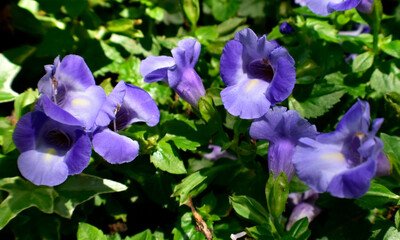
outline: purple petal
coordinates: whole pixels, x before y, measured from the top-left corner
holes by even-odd
[[[240,42],[232,40],[227,43],[224,48],[221,56],[220,63],[220,72],[221,78],[226,85],[229,86],[237,84],[238,80],[244,78],[243,65],[242,56],[243,46]]]
[[[295,149],[295,145],[292,141],[288,140],[281,140],[274,143],[270,144],[268,152],[268,165],[269,171],[273,171],[276,177],[280,172],[284,172],[286,175],[289,182],[294,175],[295,171],[294,166],[292,162],[292,158],[294,154]]]
[[[285,34],[290,34],[294,32],[294,28],[286,21],[284,21],[279,27],[279,29],[280,33]]]
[[[237,159],[233,154],[232,156],[229,152],[225,151],[227,150],[221,151],[222,147],[215,145],[211,144],[207,147],[210,149],[212,149],[212,152],[208,153],[203,155],[204,158],[213,161],[215,161],[221,158],[227,158],[232,160],[236,160]]]
[[[381,152],[380,152],[377,158],[376,175],[374,176],[385,176],[390,175],[391,171],[391,166],[388,158],[385,153]]]
[[[270,84],[266,81],[255,79],[242,79],[235,85],[229,86],[221,91],[221,98],[225,108],[226,108],[229,113],[235,116],[238,116],[243,119],[253,119],[258,118],[262,116],[269,110],[270,104],[269,100],[266,98],[265,94]]]
[[[53,94],[53,79],[54,75],[58,68],[60,63],[60,58],[58,55],[54,60],[54,61],[53,65],[45,65],[45,69],[46,73],[39,81],[38,83],[38,87],[39,93],[48,95],[50,98]]]
[[[295,207],[292,212],[289,218],[288,222],[286,226],[286,229],[288,232],[295,222],[305,217],[307,217],[309,222],[311,222],[321,211],[322,210],[318,207],[308,203],[301,203]]]
[[[341,152],[342,146],[333,144],[323,144],[309,138],[301,138],[298,145],[296,147],[295,153],[292,161],[296,168],[298,177],[309,186],[318,192],[325,192],[333,178],[337,175],[349,169],[348,168],[345,157]]]
[[[38,107],[49,117],[61,123],[74,126],[81,126],[81,122],[69,113],[51,101],[47,95],[42,95],[38,100]]]
[[[104,104],[97,117],[96,121],[96,125],[101,126],[108,126],[110,122],[116,118],[116,112],[118,108],[118,106],[121,106],[126,93],[126,85],[125,83],[122,79],[114,88],[107,98]]]
[[[144,90],[138,87],[125,83],[126,88],[126,92],[123,103],[121,106],[128,115],[129,116],[123,116],[128,118],[125,127],[135,122],[145,122],[147,125],[152,127],[158,124],[160,115],[158,108],[155,102],[149,94]],[[119,116],[117,112],[117,118]]]
[[[370,119],[370,110],[368,102],[360,100],[358,100],[347,112],[342,118],[339,122],[336,131],[340,131],[346,133],[355,133],[359,132],[363,133],[367,133],[369,129]]]
[[[289,139],[296,144],[298,140],[303,137],[315,138],[317,133],[315,125],[311,125],[308,121],[304,119],[299,115],[297,111],[291,110],[286,111],[286,107],[275,107],[270,111],[269,111],[262,117],[254,121],[249,129],[250,135],[253,139],[263,140],[267,140],[272,142],[276,142],[282,139]]]
[[[330,8],[336,11],[343,11],[355,8],[356,6],[360,4],[361,0],[347,0],[343,1],[339,1],[341,2],[336,1],[332,1],[328,4],[328,8]]]
[[[161,56],[153,57],[155,56],[150,56],[145,59],[141,61],[140,70],[140,74],[144,77],[144,81],[147,83],[155,82],[157,81],[161,81],[168,82],[167,75],[167,69],[175,65],[175,60],[171,57],[165,56]]]
[[[370,14],[372,12],[373,0],[362,0],[360,4],[356,7],[357,10],[361,12],[366,14]]]
[[[82,125],[87,129],[92,128],[94,124],[98,114],[104,103],[106,99],[106,95],[103,89],[99,86],[92,86],[81,92],[69,92],[66,97],[65,103],[63,109],[68,112],[80,121]]]
[[[138,142],[131,139],[125,136],[120,135],[112,131],[105,127],[104,129],[94,134],[92,142],[93,142],[93,147],[96,152],[100,155],[108,162],[114,164],[119,164],[132,161],[138,156],[139,150],[139,146]]]
[[[370,158],[368,161],[354,168],[348,170],[334,177],[326,190],[334,196],[344,198],[359,198],[367,192],[369,188],[371,179],[375,176],[376,168],[376,164],[374,159]]]
[[[184,61],[180,60],[179,62],[177,59],[181,59],[182,56],[178,56],[174,53],[174,49],[171,51],[174,58],[178,66],[183,67],[187,65],[189,65],[192,67],[194,67],[198,60],[201,50],[201,45],[196,39],[188,38],[189,39],[184,39],[179,41],[178,44],[178,48],[174,48],[184,50]],[[179,55],[181,54],[180,52]]]
[[[73,175],[81,173],[88,165],[89,163],[92,150],[92,146],[90,140],[90,138],[82,131],[75,131],[74,134],[75,134],[74,139],[74,143],[72,147],[68,152],[65,157],[64,161],[68,167],[68,175]]]
[[[269,61],[274,69],[274,76],[271,83],[269,90],[268,88],[267,97],[271,101],[271,106],[281,102],[287,98],[292,92],[296,81],[296,74],[294,65],[294,61],[285,48],[279,47],[272,51]]]
[[[168,76],[170,87],[174,89],[179,96],[184,100],[196,108],[199,98],[205,96],[205,90],[204,86],[200,77],[193,68],[189,66],[189,67],[185,68],[181,68],[177,67],[177,68],[168,70]],[[175,85],[171,85],[172,83],[176,83]]]
[[[16,125],[13,135],[13,141],[17,148],[20,152],[24,152],[30,150],[35,149],[35,145],[37,133],[37,129],[40,129],[44,123],[47,119],[46,115],[41,112],[36,110],[37,111],[30,112],[21,117]]]
[[[235,36],[234,40],[238,41],[243,44],[246,49],[257,49],[257,46],[258,38],[254,31],[249,28],[246,28],[236,33]]]
[[[94,78],[90,70],[82,57],[75,55],[66,55],[63,59],[54,75],[59,86],[62,85],[66,86],[67,90],[73,90],[78,91],[76,90],[82,91],[91,86],[95,85]]]
[[[21,153],[18,159],[18,167],[22,175],[30,181],[36,185],[42,185],[53,186],[58,185],[65,181],[68,175],[68,168],[63,160],[64,156],[57,155],[56,150],[49,148],[50,149],[31,150]]]
[[[329,3],[333,1],[338,2],[343,2],[340,0],[305,0],[306,4],[311,11],[319,15],[326,16],[328,15],[334,11],[334,9],[330,8],[328,8]]]

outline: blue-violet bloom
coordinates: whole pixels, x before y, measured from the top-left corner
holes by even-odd
[[[255,120],[250,127],[250,135],[253,139],[262,140],[269,140],[268,161],[268,165],[269,171],[273,171],[276,177],[281,172],[285,173],[289,181],[290,181],[296,171],[292,162],[292,158],[299,139],[303,137],[315,138],[317,133],[315,125],[312,125],[306,120],[299,115],[297,111],[291,110],[286,111],[286,107],[274,107],[273,110],[268,111],[263,117]]]
[[[58,56],[54,61],[54,65],[45,65],[46,74],[40,80],[38,84],[39,93],[42,94],[38,101],[39,108],[49,117],[63,124],[81,126],[87,129],[92,128],[99,112],[106,98],[106,94],[100,86],[96,86],[94,79],[90,70],[84,61],[82,57],[75,55],[67,55],[61,62]]]
[[[295,222],[307,216],[309,223],[322,211],[320,207],[316,206],[315,203],[319,196],[319,194],[311,189],[303,193],[290,193],[288,197],[288,205],[292,210],[288,221],[286,227],[286,229],[288,232]]]
[[[373,4],[374,0],[362,0],[358,6],[355,8],[359,11],[366,14],[370,14],[372,11]]]
[[[138,142],[117,133],[135,122],[144,122],[149,126],[154,126],[159,122],[160,114],[156,103],[146,91],[138,87],[128,84],[121,80],[115,87],[108,97],[96,120],[97,127],[94,131],[92,141],[94,150],[108,162],[114,164],[119,164],[131,161],[137,157],[139,152],[139,146]]]
[[[294,61],[285,48],[281,47],[275,43],[267,40],[265,35],[259,38],[251,29],[247,28],[236,33],[234,40],[229,41],[224,47],[220,62],[220,69],[221,77],[227,87],[221,91],[221,96],[224,106],[231,115],[238,116],[243,119],[253,119],[261,117],[268,111],[270,107],[285,100],[292,92],[296,81],[295,72]]]
[[[386,156],[382,151],[383,147],[383,143],[379,138],[375,136],[384,119],[375,119],[370,130],[370,112],[368,102],[364,101],[358,100],[342,118],[339,122],[336,131],[318,135],[315,140],[310,138],[301,138],[296,148],[293,160],[299,178],[305,183],[317,192],[328,192],[334,196],[344,198],[358,198],[365,194],[369,188],[371,179],[376,176],[386,175],[390,173],[390,164]]]
[[[356,7],[360,4],[361,0],[305,0],[306,4],[311,11],[319,15],[326,16],[333,12],[334,11],[343,11],[355,8]]]
[[[290,34],[294,32],[294,28],[286,21],[284,21],[279,27],[279,29],[280,33],[285,34]]]
[[[174,89],[179,96],[193,106],[196,107],[199,99],[205,96],[205,89],[200,77],[194,69],[194,67],[198,60],[201,49],[200,43],[195,39],[183,39],[178,42],[178,46],[171,51],[173,57],[165,56],[149,56],[141,62],[140,72],[143,77],[145,82],[148,83],[159,81],[163,81],[168,83],[170,87]]]
[[[212,149],[213,150],[209,153],[203,155],[204,158],[213,161],[215,161],[221,158],[225,158],[233,160],[237,160],[237,157],[231,154],[225,150],[222,151],[222,148],[223,147],[212,144],[211,144],[207,147],[210,149]]]
[[[18,167],[22,175],[34,184],[52,186],[58,185],[65,181],[69,175],[79,174],[88,166],[92,149],[89,136],[86,133],[80,126],[71,126],[60,123],[48,117],[41,111],[36,110],[28,113],[20,118],[15,128],[13,136],[13,140],[16,146],[21,153],[18,159]]]

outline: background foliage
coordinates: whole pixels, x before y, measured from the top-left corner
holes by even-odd
[[[399,226],[400,160],[400,78],[400,6],[398,0],[383,0],[383,13],[379,10],[375,16],[361,15],[355,10],[333,13],[327,17],[318,16],[288,0],[64,0],[3,0],[0,4],[0,129],[0,239],[144,239],[204,239],[204,235],[198,231],[190,209],[184,205],[191,196],[199,213],[213,231],[214,239],[229,239],[230,234],[244,231],[255,239],[381,239],[400,238]],[[299,220],[289,232],[284,227],[291,210],[285,204],[288,192],[303,192],[309,188],[295,177],[289,184],[284,176],[274,181],[269,176],[266,162],[268,142],[251,140],[247,130],[252,122],[228,115],[222,104],[219,93],[224,86],[219,75],[219,60],[224,46],[236,32],[248,26],[259,34],[268,34],[268,39],[274,39],[287,48],[296,62],[297,83],[293,93],[282,105],[296,110],[316,126],[319,132],[332,131],[340,118],[358,98],[368,100],[371,105],[371,116],[385,118],[380,135],[393,168],[391,176],[375,179],[368,194],[360,199],[338,199],[322,193],[316,204],[324,210],[310,225],[306,219]],[[77,54],[83,57],[100,85],[108,92],[121,79],[143,88],[150,93],[157,103],[161,113],[160,123],[152,128],[138,124],[124,130],[123,134],[140,142],[140,156],[131,163],[120,165],[110,165],[93,152],[90,165],[82,174],[71,177],[59,187],[35,186],[21,177],[16,162],[19,154],[11,140],[14,126],[21,116],[31,110],[37,97],[37,82],[44,74],[44,65],[51,64],[57,55],[63,57],[68,54]],[[139,73],[140,61],[150,55],[168,55],[179,40],[188,36],[195,37],[202,45],[202,52],[196,68],[207,90],[207,97],[200,101],[198,110],[192,108],[178,97],[165,83],[145,84]],[[213,162],[202,156],[211,151],[208,147],[210,143],[221,146],[238,158],[234,160],[224,158]],[[340,32],[354,30],[358,24],[368,24],[373,31],[357,36],[345,36]],[[279,24],[287,20],[295,29],[294,33],[284,35],[279,32]],[[349,59],[350,54],[358,54],[353,60]]]

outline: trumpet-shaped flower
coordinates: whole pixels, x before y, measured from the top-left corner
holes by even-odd
[[[235,39],[228,42],[224,47],[220,62],[220,67],[221,77],[227,87],[221,91],[221,96],[224,106],[231,115],[238,116],[243,119],[254,119],[263,116],[269,109],[269,107],[281,102],[287,98],[292,92],[296,81],[295,74],[294,60],[285,48],[279,46],[273,42],[267,41],[265,35],[260,38],[250,29],[246,28],[235,34]]]
[[[319,215],[321,211],[322,211],[320,207],[316,206],[315,203],[319,196],[320,195],[311,189],[303,193],[290,193],[288,197],[289,206],[293,207],[293,208],[286,226],[286,229],[288,232],[295,222],[305,217],[307,217],[310,223],[317,216]]]
[[[268,163],[269,171],[273,171],[277,175],[283,171],[286,175],[289,181],[293,177],[295,170],[292,159],[298,140],[303,137],[315,138],[316,134],[317,134],[316,127],[300,116],[296,110],[290,110],[286,111],[286,107],[274,107],[273,110],[269,111],[261,118],[255,120],[250,127],[250,135],[253,139],[264,140],[268,140],[270,143],[268,153]]]
[[[358,5],[356,9],[361,12],[364,13],[368,14],[372,12],[372,9],[374,0],[362,0],[359,5]]]
[[[131,161],[136,158],[139,152],[139,143],[125,136],[118,134],[118,131],[122,130],[131,124],[137,122],[144,122],[150,126],[155,126],[159,121],[160,114],[157,106],[155,102],[147,92],[140,88],[124,82],[120,81],[106,99],[106,101],[96,120],[97,127],[94,131],[92,140],[94,150],[107,161],[114,164],[118,164]]]
[[[199,99],[205,95],[205,89],[200,77],[194,69],[194,67],[198,60],[201,49],[200,43],[195,39],[184,39],[178,42],[178,47],[171,50],[173,57],[163,56],[153,57],[155,56],[149,56],[141,62],[140,71],[141,75],[144,77],[144,81],[148,83],[159,81],[163,81],[168,83],[170,87],[174,89],[179,96],[193,106],[196,107]]]
[[[21,153],[18,159],[18,167],[22,175],[34,184],[39,185],[55,186],[65,181],[69,175],[79,174],[86,168],[89,162],[92,148],[91,147],[90,139],[82,128],[77,126],[64,125],[46,116],[43,112],[35,110],[21,117],[16,126],[13,136],[13,140],[16,146]]]
[[[361,4],[362,0],[305,0],[306,4],[311,11],[319,15],[326,16],[333,12],[334,11],[343,11],[355,8]]]
[[[390,164],[386,156],[382,151],[383,147],[383,142],[375,136],[384,119],[375,119],[370,130],[370,115],[368,102],[358,100],[358,102],[342,117],[335,132],[318,135],[315,140],[310,138],[301,138],[294,154],[293,161],[299,178],[305,183],[317,192],[328,192],[335,196],[345,198],[359,198],[368,191],[371,179],[378,175],[386,175],[390,173]]]
[[[60,62],[59,56],[56,58],[53,65],[45,65],[46,74],[40,80],[38,84],[39,93],[42,94],[38,101],[38,105],[45,114],[51,118],[61,123],[69,125],[75,125],[84,127],[88,129],[92,128],[97,117],[97,115],[106,98],[106,94],[100,86],[96,86],[91,72],[82,58],[76,55],[68,55]]]

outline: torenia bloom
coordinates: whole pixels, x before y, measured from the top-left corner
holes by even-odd
[[[288,232],[295,222],[305,217],[307,217],[310,223],[313,219],[321,213],[321,208],[315,205],[316,200],[318,199],[319,195],[318,193],[311,189],[303,193],[290,193],[288,197],[289,206],[294,207],[290,215],[288,222],[286,226],[286,229]]]
[[[194,67],[198,60],[201,49],[200,43],[195,39],[183,39],[178,42],[178,46],[171,51],[173,57],[163,56],[153,57],[155,56],[149,56],[141,62],[140,72],[143,77],[145,82],[148,83],[159,81],[163,81],[168,83],[170,87],[174,89],[179,96],[193,106],[196,107],[199,99],[205,95],[205,89],[200,77],[194,69]]]
[[[319,15],[326,16],[333,12],[334,11],[343,11],[355,8],[356,7],[360,4],[361,0],[305,0],[306,4],[311,11]]]
[[[229,41],[224,47],[220,62],[220,71],[222,80],[227,86],[221,93],[222,102],[229,113],[244,119],[254,119],[263,116],[269,109],[269,107],[281,102],[287,98],[292,92],[296,81],[295,72],[294,61],[286,49],[277,45],[276,43],[267,41],[265,35],[260,38],[250,29],[246,28],[236,33],[234,40]]]
[[[386,175],[390,173],[390,164],[386,156],[382,151],[383,147],[383,142],[375,136],[384,119],[375,119],[370,130],[370,114],[368,102],[359,100],[343,117],[338,124],[336,131],[329,133],[318,135],[315,140],[310,138],[301,138],[294,154],[293,161],[299,178],[305,183],[317,192],[328,192],[337,197],[346,198],[358,198],[365,194],[369,188],[371,179],[378,175]]]
[[[372,11],[373,4],[374,0],[362,0],[359,5],[358,5],[356,9],[361,12],[363,13],[370,14]]]
[[[290,181],[296,171],[292,162],[292,158],[299,139],[303,137],[315,138],[316,134],[317,134],[316,127],[300,116],[296,110],[289,110],[287,112],[285,107],[274,107],[273,110],[269,111],[261,118],[255,120],[250,127],[250,135],[253,139],[264,140],[268,140],[270,143],[268,153],[268,163],[269,171],[273,171],[276,177],[281,172],[285,173],[289,181]]]
[[[58,56],[54,61],[54,65],[45,65],[46,74],[40,80],[38,84],[39,93],[42,94],[38,101],[38,105],[47,116],[63,124],[81,126],[87,129],[92,128],[97,117],[97,115],[106,98],[106,94],[100,86],[96,86],[91,72],[82,58],[76,55],[67,55],[61,62]]]
[[[129,162],[138,156],[139,150],[139,143],[125,136],[118,134],[118,131],[122,130],[131,124],[137,122],[144,122],[150,126],[155,126],[159,121],[160,114],[157,106],[155,102],[147,92],[140,88],[124,82],[120,81],[109,95],[105,103],[96,120],[97,127],[94,131],[92,141],[94,150],[108,162],[114,164]]]
[[[18,159],[18,167],[22,175],[34,184],[52,186],[58,185],[65,181],[69,175],[79,174],[88,166],[92,150],[91,146],[90,139],[86,134],[82,127],[65,125],[55,121],[46,116],[43,112],[35,110],[21,117],[16,126],[13,136],[13,140],[16,146],[21,153]]]

